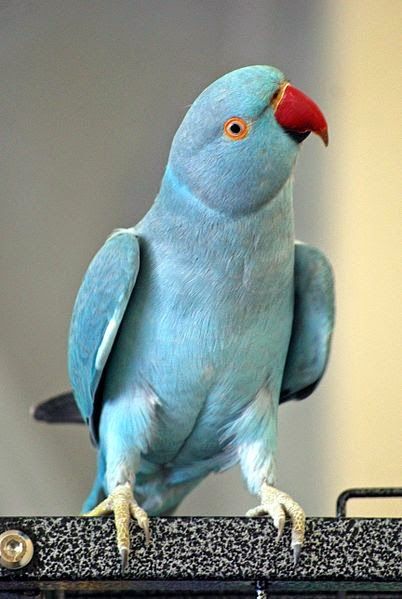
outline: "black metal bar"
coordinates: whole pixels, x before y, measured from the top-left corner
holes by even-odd
[[[346,505],[348,500],[352,498],[389,498],[402,497],[402,487],[387,488],[352,488],[344,491],[338,496],[336,507],[336,513],[337,517],[346,517]]]
[[[0,534],[11,529],[23,530],[31,539],[35,548],[32,562],[18,571],[0,567],[0,593],[23,591],[61,592],[85,594],[89,592],[110,595],[117,593],[148,595],[152,593],[205,594],[229,596],[243,593],[254,596],[257,589],[260,593],[305,593],[349,591],[402,592],[402,563],[400,554],[402,533],[402,519],[308,518],[305,544],[297,565],[293,565],[289,523],[280,543],[275,543],[276,531],[270,518],[151,518],[152,542],[145,548],[143,533],[133,521],[131,529],[132,549],[127,571],[121,576],[119,555],[116,546],[113,518],[34,517],[0,518]]]

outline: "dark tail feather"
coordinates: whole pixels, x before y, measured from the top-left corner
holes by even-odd
[[[34,419],[52,424],[55,423],[67,423],[84,424],[83,419],[74,399],[72,392],[67,392],[42,402],[31,408],[31,414]]]

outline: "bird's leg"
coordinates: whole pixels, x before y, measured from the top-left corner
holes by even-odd
[[[126,569],[130,548],[130,524],[131,518],[135,519],[144,532],[146,543],[149,539],[149,522],[147,513],[139,506],[133,493],[136,483],[136,474],[139,470],[141,459],[141,448],[145,447],[147,431],[151,425],[151,413],[146,418],[146,408],[150,403],[144,398],[133,401],[133,395],[119,387],[121,392],[109,399],[104,399],[99,426],[99,446],[100,458],[98,464],[98,477],[107,496],[105,500],[84,515],[89,516],[100,516],[113,513],[116,527],[118,549],[121,557],[122,572]],[[143,428],[138,427],[138,420]]]
[[[130,534],[129,529],[131,517],[135,519],[144,532],[146,544],[148,544],[150,537],[148,515],[137,503],[134,497],[131,484],[128,482],[117,485],[105,500],[100,503],[93,509],[82,515],[88,517],[97,517],[114,513],[115,523],[117,535],[117,542],[118,548],[121,558],[122,571],[124,572],[127,564],[130,548]]]
[[[261,504],[247,512],[245,516],[255,517],[269,514],[272,518],[275,526],[278,530],[278,535],[277,540],[281,539],[287,515],[290,519],[292,524],[292,539],[291,543],[294,557],[294,563],[296,564],[298,558],[304,541],[305,529],[305,513],[298,503],[293,500],[289,495],[271,486],[264,480],[260,488]]]

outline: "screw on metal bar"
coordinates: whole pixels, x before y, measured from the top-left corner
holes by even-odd
[[[4,532],[0,535],[0,565],[7,569],[18,569],[23,568],[29,564],[33,556],[34,550],[33,543],[27,534],[19,530],[10,529]]]
[[[266,586],[264,581],[257,581],[256,584],[255,588],[256,592],[256,599],[267,599],[268,596],[266,590]]]
[[[336,505],[336,513],[337,517],[346,517],[346,505],[348,500],[352,498],[379,498],[402,497],[402,487],[390,487],[386,488],[353,488],[343,491],[338,497]]]

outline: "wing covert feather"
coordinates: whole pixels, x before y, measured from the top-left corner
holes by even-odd
[[[320,250],[306,244],[296,243],[295,250],[295,295],[294,314],[292,330],[282,383],[280,403],[292,399],[302,399],[311,394],[323,376],[328,360],[334,323],[334,284],[332,268],[328,260]]]
[[[139,243],[132,229],[119,230],[112,234],[90,263],[78,293],[73,311],[70,329],[68,353],[68,370],[74,393],[75,399],[86,422],[90,420],[93,409],[95,394],[136,281],[139,269]]]

